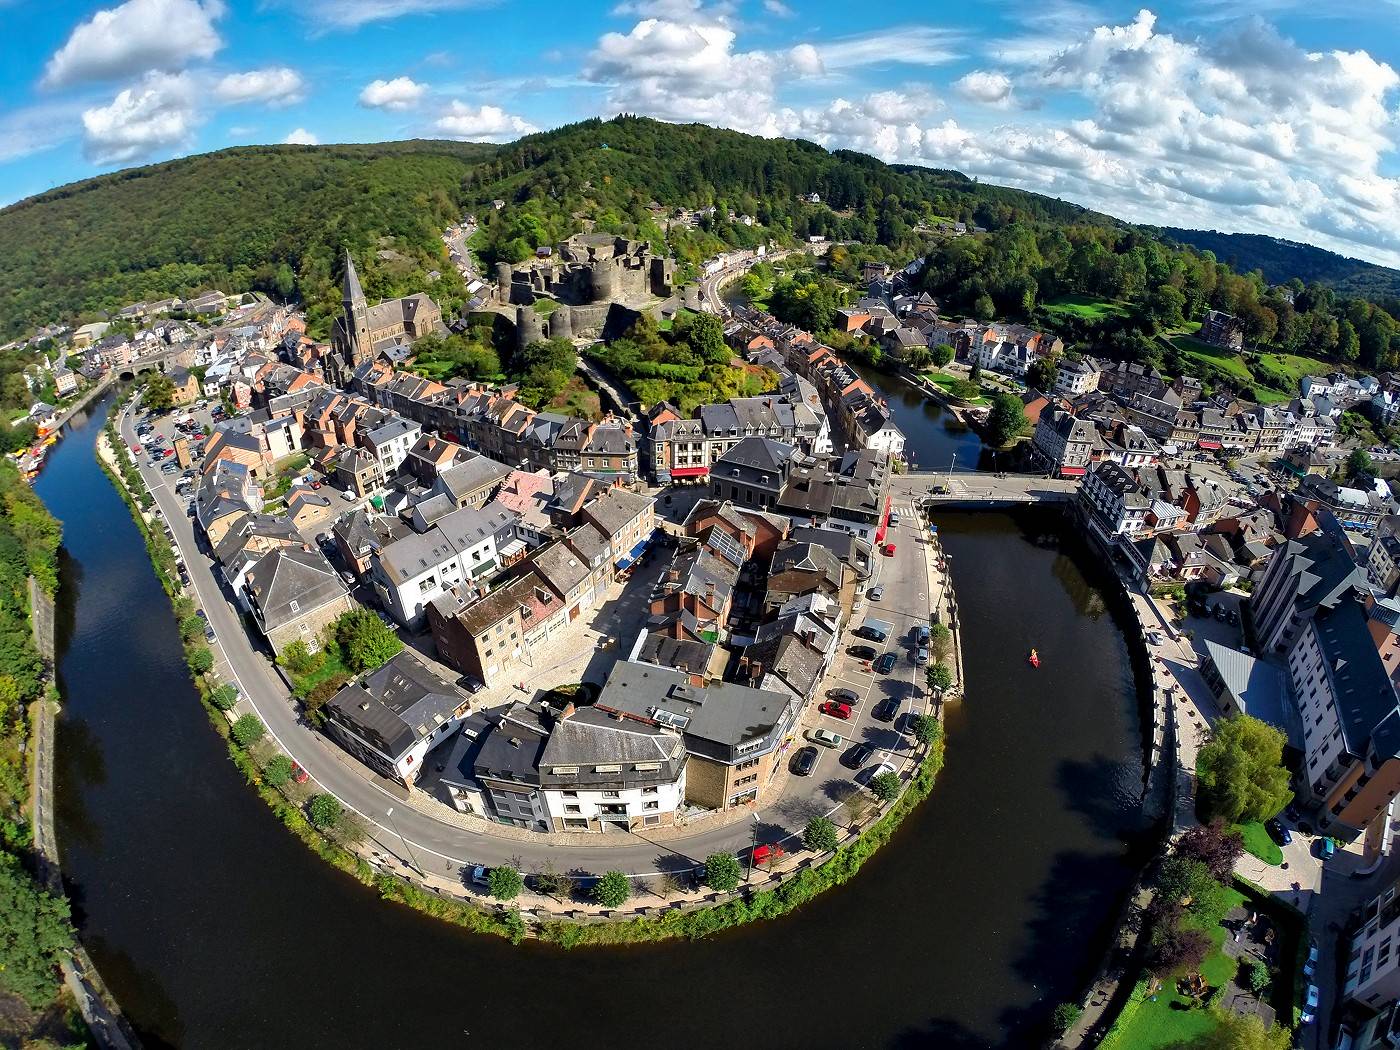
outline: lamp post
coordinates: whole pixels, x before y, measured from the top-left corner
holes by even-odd
[[[386,813],[386,817],[390,822],[392,828],[396,834],[400,839],[405,851],[408,855],[412,868],[422,877],[424,877],[424,873],[418,863],[412,849],[408,845],[403,835],[392,818],[393,811],[393,807],[389,807]]]
[[[955,450],[950,460],[950,464],[947,477],[948,477],[947,485],[950,495],[951,493],[952,474],[953,472],[957,454]]]
[[[753,824],[751,840],[751,849],[748,867],[745,878],[746,885],[750,881],[755,862],[754,855],[757,845],[757,834],[759,823],[759,813],[756,811],[752,814],[753,818]]]

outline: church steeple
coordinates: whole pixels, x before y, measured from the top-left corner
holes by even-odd
[[[357,365],[372,353],[372,340],[369,332],[367,303],[351,256],[347,248],[344,257],[343,295],[343,317],[341,323],[344,345],[339,348],[352,366]]]
[[[344,263],[343,298],[348,314],[351,310],[351,303],[364,304],[365,297],[351,256],[347,248],[344,257]]]

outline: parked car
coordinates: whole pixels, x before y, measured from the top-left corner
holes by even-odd
[[[916,646],[927,646],[930,641],[930,629],[928,625],[922,624],[916,624],[911,631],[912,640]]]
[[[1305,978],[1311,979],[1315,974],[1319,958],[1319,950],[1315,944],[1311,944],[1304,962],[1302,966],[1302,973]]]
[[[343,501],[350,502],[354,502],[357,498],[355,494],[348,490],[343,490],[340,494]]]
[[[861,696],[855,691],[848,688],[835,688],[827,691],[828,699],[854,706],[860,702]]]
[[[801,748],[795,753],[790,766],[792,774],[805,777],[810,775],[817,764],[818,752],[815,747],[809,745]]]
[[[293,761],[292,772],[292,778],[295,783],[302,784],[306,783],[309,778],[309,774],[297,763]]]
[[[865,785],[869,785],[872,780],[886,773],[896,773],[895,767],[890,762],[882,762],[877,765],[869,767],[856,776],[857,781]]]
[[[872,646],[861,644],[857,644],[849,647],[847,651],[849,655],[865,660],[874,660],[877,654]]]
[[[828,701],[821,704],[819,708],[820,712],[825,715],[843,720],[850,720],[852,713],[852,707],[848,704],[832,701]]]
[[[205,632],[204,631],[207,642],[213,643],[216,639],[216,635],[212,625],[206,623]]]
[[[1332,839],[1324,836],[1317,840],[1319,857],[1324,861],[1331,860],[1335,855],[1335,845]]]
[[[842,764],[853,769],[860,769],[867,763],[875,751],[871,744],[863,742],[855,745],[846,751],[841,758]]]
[[[927,646],[921,645],[916,648],[913,656],[914,662],[918,665],[923,665],[927,664],[929,657],[929,652]]]
[[[807,731],[806,737],[814,743],[829,748],[839,748],[843,742],[843,737],[822,728],[818,728]]]
[[[896,551],[896,544],[892,543],[886,543],[881,548],[881,553],[887,557],[893,557]]]
[[[893,527],[899,525],[901,520],[899,515],[897,512],[893,512],[889,515],[888,522],[889,526]]]
[[[874,665],[874,669],[877,673],[884,674],[888,674],[892,672],[897,660],[895,653],[888,652],[880,656]]]
[[[1300,1018],[1302,1024],[1312,1024],[1316,1019],[1316,1014],[1320,1000],[1320,993],[1316,984],[1309,983],[1306,992]]]
[[[490,869],[484,865],[479,864],[474,866],[471,872],[470,879],[473,884],[482,887],[489,887],[489,875]]]
[[[893,722],[899,712],[902,703],[896,698],[890,697],[882,701],[873,709],[872,714],[876,720],[888,723]]]
[[[1290,830],[1280,822],[1276,817],[1266,822],[1266,830],[1279,846],[1285,846],[1291,843],[1292,839]]]
[[[883,585],[877,585],[868,589],[865,596],[872,601],[880,601],[883,597],[884,593],[884,589]]]

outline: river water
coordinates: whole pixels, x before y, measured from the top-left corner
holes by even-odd
[[[1142,763],[1134,668],[1110,602],[1053,514],[948,514],[940,521],[963,611],[969,696],[949,711],[948,764],[931,798],[857,878],[789,917],[697,943],[570,953],[465,934],[389,904],[323,864],[285,832],[234,770],[186,679],[175,623],[127,511],[94,463],[93,444],[107,406],[74,423],[38,481],[38,493],[65,525],[59,680],[66,702],[57,740],[58,839],[81,938],[148,1047],[550,1047],[754,1041],[777,1048],[1036,1046],[1050,1008],[1080,993],[1096,966],[1146,838],[1139,807]],[[1023,659],[1033,644],[1045,661],[1036,672]]]

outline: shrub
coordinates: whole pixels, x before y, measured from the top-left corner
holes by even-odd
[[[901,783],[897,774],[893,772],[886,772],[875,776],[870,782],[870,787],[877,798],[882,802],[889,802],[898,797],[901,787]]]
[[[836,825],[828,818],[824,816],[810,818],[803,832],[803,843],[806,848],[815,852],[830,852],[836,850],[838,843],[838,837]]]
[[[622,905],[631,895],[631,886],[625,874],[619,871],[608,871],[592,887],[591,894],[595,902],[607,908],[616,908]]]
[[[1267,965],[1261,961],[1255,960],[1244,965],[1244,982],[1251,990],[1257,994],[1261,993],[1270,984],[1271,974]]]
[[[291,759],[286,755],[279,753],[272,756],[265,765],[263,771],[264,780],[272,787],[281,787],[290,781],[293,771],[293,764]]]
[[[1051,1017],[1051,1026],[1055,1036],[1063,1035],[1078,1021],[1082,1013],[1082,1009],[1078,1004],[1070,1002],[1063,1002],[1056,1007]]]
[[[236,743],[245,749],[250,748],[260,740],[265,734],[265,726],[256,715],[249,713],[241,716],[234,722],[229,733]]]
[[[228,683],[223,683],[209,692],[209,700],[219,711],[227,711],[233,708],[237,701],[239,695],[236,687]]]
[[[202,675],[210,671],[213,665],[213,655],[207,647],[200,646],[191,650],[188,655],[187,662],[190,669],[195,675]]]
[[[331,794],[323,793],[313,796],[310,800],[308,806],[308,816],[312,824],[319,829],[326,830],[334,827],[341,819],[343,812],[343,808],[337,798]]]
[[[298,639],[289,644],[276,659],[292,674],[298,676],[305,675],[317,669],[324,660],[324,654],[312,654],[304,641]]]
[[[504,901],[512,900],[519,895],[523,888],[523,879],[521,873],[512,867],[503,865],[491,868],[488,877],[488,884],[491,895],[497,899]]]
[[[180,631],[183,638],[187,641],[195,640],[201,636],[204,632],[206,621],[198,615],[192,614],[180,619]]]
[[[727,852],[716,852],[707,857],[705,863],[705,882],[718,892],[727,893],[737,888],[741,877],[741,866],[734,854]]]
[[[937,691],[944,691],[952,685],[953,675],[951,670],[946,663],[940,661],[928,667],[926,674],[926,680],[930,688]]]

